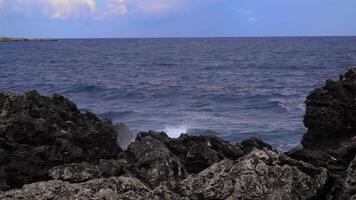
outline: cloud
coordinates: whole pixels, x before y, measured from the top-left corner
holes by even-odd
[[[252,22],[256,22],[258,19],[255,15],[253,10],[249,9],[241,9],[237,11],[239,12],[238,13],[244,17],[249,21]]]
[[[115,14],[126,14],[128,13],[128,9],[126,3],[128,2],[125,0],[109,0],[106,7],[107,7],[108,12]]]
[[[94,17],[95,19],[99,20],[112,16],[120,15],[124,15],[128,14],[127,0],[107,0],[106,4],[105,4],[104,8],[100,9],[97,10]]]
[[[96,6],[96,0],[13,0],[9,1],[7,0],[7,5],[13,8],[18,11],[25,11],[32,10],[35,8],[40,8],[45,15],[55,19],[65,19],[71,17],[80,17],[89,14],[94,13]]]
[[[90,17],[96,19],[102,19],[115,16],[130,14],[131,12],[136,14],[139,13],[152,14],[165,12],[171,10],[188,1],[189,0],[0,0],[0,7],[9,7],[21,14],[28,13],[33,13],[38,14],[38,9],[43,12],[41,14],[53,19],[81,18],[86,17]]]
[[[249,21],[254,22],[258,20],[257,17],[253,16],[251,16],[247,18]]]
[[[172,0],[134,0],[134,4],[142,11],[146,12],[147,13],[154,13],[167,11],[172,9],[176,7],[180,4],[180,1]]]

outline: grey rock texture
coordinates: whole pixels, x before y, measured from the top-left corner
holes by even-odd
[[[208,168],[197,174],[192,174],[185,179],[176,183],[176,187],[174,188],[162,184],[152,187],[133,177],[126,177],[122,176],[118,177],[94,179],[83,183],[70,183],[57,180],[53,181],[35,183],[27,185],[20,189],[11,190],[0,194],[0,199],[157,199],[178,200],[183,199],[187,200],[208,199],[265,199],[269,200],[280,199],[322,199],[322,195],[327,188],[327,183],[328,179],[327,170],[323,168],[317,168],[311,165],[298,161],[289,158],[280,152],[266,149],[261,150],[256,150],[237,160],[224,160],[214,164]]]
[[[350,164],[346,172],[346,179],[345,179],[343,191],[342,198],[339,199],[342,199],[346,200],[350,199],[355,200],[356,198],[356,157]]]
[[[90,180],[101,177],[101,173],[97,166],[94,166],[85,162],[81,162],[83,163],[75,163],[64,165],[57,166],[49,170],[49,175],[52,179],[57,180],[68,181],[66,182],[77,183],[84,182]]]
[[[169,151],[179,158],[184,166],[188,173],[197,173],[205,169],[216,162],[220,161],[227,158],[234,160],[244,155],[245,153],[241,147],[237,145],[233,145],[228,142],[221,139],[215,136],[194,136],[183,134],[177,139],[172,139],[168,137],[165,133],[161,132],[155,132],[152,131],[148,132],[143,132],[137,135],[137,139],[148,137],[148,136],[156,139],[165,144]]]
[[[264,149],[265,150],[254,150],[249,154],[235,161],[229,160],[224,160],[211,166],[197,175],[193,175],[184,180],[181,184],[182,188],[182,194],[190,199],[226,199],[230,200],[237,199],[281,199],[313,199],[322,198],[323,193],[327,190],[328,178],[327,170],[323,168],[317,168],[309,164],[294,160],[286,156],[281,152]]]
[[[119,200],[132,200],[143,199],[150,192],[149,188],[138,179],[131,177],[113,177],[111,178],[106,178],[96,179],[82,183],[72,183],[56,180],[45,182],[39,182],[26,185],[22,188],[0,193],[0,199],[7,200],[33,199],[40,200],[46,200],[50,199],[57,200],[79,200],[96,199]]]

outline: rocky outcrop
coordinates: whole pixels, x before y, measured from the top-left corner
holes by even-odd
[[[269,200],[284,199],[323,199],[323,195],[328,188],[328,177],[327,170],[323,168],[317,168],[311,165],[298,161],[289,158],[280,152],[266,149],[261,150],[256,150],[234,161],[226,159],[215,164],[197,174],[193,174],[183,180],[176,183],[175,187],[171,187],[160,183],[157,187],[152,187],[133,177],[126,177],[122,176],[118,177],[94,179],[83,183],[72,183],[60,181],[59,180],[29,184],[20,189],[8,191],[0,194],[0,199],[143,199],[191,200],[204,199],[265,199]]]
[[[121,150],[116,143],[116,132],[110,122],[105,122],[99,119],[92,113],[81,113],[74,104],[62,96],[56,94],[50,97],[42,96],[35,91],[30,91],[23,94],[17,94],[9,92],[0,92],[0,175],[1,179],[0,184],[0,190],[4,190],[21,186],[28,183],[44,180],[49,180],[48,170],[56,166],[67,163],[83,162],[83,161],[95,163],[102,159],[116,159]]]
[[[241,147],[237,145],[233,145],[228,142],[221,139],[215,136],[194,136],[183,134],[176,139],[172,139],[168,137],[165,133],[161,132],[155,132],[151,131],[149,132],[143,132],[138,135],[138,139],[148,137],[152,137],[166,145],[170,152],[176,156],[181,161],[188,173],[197,173],[205,169],[211,165],[224,159],[229,159],[234,160],[244,155],[245,153]]]
[[[350,69],[340,75],[339,81],[327,80],[324,86],[311,92],[307,98],[306,103],[306,111],[304,119],[304,123],[308,130],[302,140],[302,144],[306,149],[321,150],[326,150],[339,147],[343,143],[351,141],[352,137],[356,136],[355,127],[356,129],[356,69]]]
[[[174,184],[178,182],[186,176],[186,171],[183,164],[181,163],[180,159],[175,156],[168,148],[165,144],[153,137],[149,135],[143,137],[137,137],[136,141],[130,144],[125,152],[123,152],[120,156],[128,160],[129,163],[132,163],[132,172],[138,177],[146,183],[152,187],[156,187],[162,183],[166,183]]]
[[[330,191],[328,191],[328,199],[339,199],[351,190],[348,184],[350,181],[350,174],[354,173],[354,168],[351,162],[354,158],[356,154],[356,100],[356,69],[351,68],[340,74],[339,81],[327,80],[324,86],[311,92],[307,98],[306,103],[306,113],[304,119],[304,123],[308,130],[302,140],[303,148],[287,152],[290,157],[307,162],[318,167],[324,167],[329,170],[332,184]]]
[[[121,124],[114,127],[110,121],[102,121],[91,113],[81,113],[74,104],[61,96],[44,97],[33,91],[20,95],[12,93],[0,93],[0,190],[9,190],[0,194],[0,199],[170,199],[174,200],[237,199],[326,199],[330,200],[349,199],[356,199],[356,108],[356,69],[351,69],[341,74],[338,81],[327,80],[325,86],[310,93],[306,101],[307,107],[304,122],[308,130],[302,141],[303,148],[297,148],[285,153],[275,150],[269,145],[256,138],[252,138],[233,145],[215,136],[194,136],[183,134],[178,138],[172,139],[163,132],[142,132],[129,144],[132,134],[126,126]],[[124,146],[128,144],[126,151],[121,149],[116,142]]]
[[[8,191],[0,194],[0,198],[4,200],[13,200],[28,199],[45,200],[50,199],[59,200],[78,199],[82,200],[91,199],[103,199],[114,200],[119,199],[132,200],[145,199],[144,197],[149,194],[150,191],[148,187],[139,180],[132,177],[113,177],[111,178],[106,178],[96,179],[82,183],[72,183],[56,180],[45,182],[39,182],[26,185],[22,188]]]
[[[262,150],[254,150],[249,154],[235,161],[229,160],[224,160],[213,165],[195,176],[190,176],[181,183],[183,196],[196,200],[201,199],[265,199],[281,200],[286,199],[323,199],[325,192],[328,188],[328,177],[327,170],[323,168],[317,168],[309,164],[294,160],[286,156],[281,152],[264,149]]]

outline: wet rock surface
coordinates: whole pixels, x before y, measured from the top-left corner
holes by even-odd
[[[325,86],[311,92],[306,101],[307,107],[304,122],[308,130],[302,141],[303,148],[297,148],[285,153],[275,150],[269,145],[255,137],[234,145],[215,136],[192,136],[184,133],[178,138],[170,138],[163,132],[140,132],[130,144],[132,134],[125,124],[114,125],[109,120],[103,121],[91,113],[81,113],[73,103],[61,96],[44,97],[33,91],[20,95],[12,93],[0,93],[0,192],[0,199],[174,199],[194,200],[217,199],[307,199],[326,200],[356,199],[356,100],[356,69],[350,69],[340,75],[340,80],[336,81],[327,80]],[[122,150],[117,143],[128,147]]]

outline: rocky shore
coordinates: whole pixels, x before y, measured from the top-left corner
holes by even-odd
[[[21,38],[16,38],[4,37],[0,37],[0,42],[23,42],[38,41],[59,41],[55,39],[37,39]]]
[[[0,92],[0,199],[169,199],[201,200],[224,199],[296,199],[300,200],[323,199],[333,200],[344,199],[356,199],[356,69],[350,69],[341,74],[338,81],[327,80],[324,86],[311,92],[307,98],[304,123],[308,130],[301,141],[303,148],[295,149],[288,152],[282,152],[256,138],[252,138],[237,144],[232,144],[214,136],[192,136],[184,133],[177,139],[170,138],[163,132],[141,132],[136,136],[123,124],[114,125],[109,119],[99,119],[94,113],[81,113],[75,104],[57,93],[50,97],[42,96],[37,91],[30,91],[23,94],[8,92]]]

